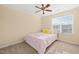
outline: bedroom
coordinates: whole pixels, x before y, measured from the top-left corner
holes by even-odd
[[[38,4],[8,4],[10,5],[6,4],[4,5],[0,5],[0,54],[38,54],[38,53],[35,49],[25,42],[24,43],[24,39],[28,34],[32,33],[45,32],[46,35],[48,33],[49,35],[49,32],[53,32],[52,34],[56,34],[57,36],[57,41],[56,41],[52,43],[51,44],[47,49],[45,52],[45,54],[63,54],[67,53],[68,54],[79,53],[79,25],[78,20],[79,22],[78,18],[79,20],[79,5],[77,4],[70,4],[72,5],[68,4],[50,4],[50,7],[47,9],[52,9],[52,12],[45,12],[45,14],[42,13],[42,11],[37,13],[34,12],[40,10],[37,8],[35,8],[35,6],[39,6],[40,8],[41,4],[40,5]],[[52,23],[54,19],[58,19],[59,17],[62,18],[67,16],[72,18],[71,22],[72,26],[73,27],[68,27],[72,29],[71,32],[72,33],[67,33],[63,34],[58,32],[61,32],[61,29],[59,29],[59,31],[55,33],[54,32],[54,31]],[[61,20],[60,23],[62,22]]]

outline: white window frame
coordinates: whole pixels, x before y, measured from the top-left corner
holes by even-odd
[[[72,15],[64,15],[67,16],[71,16],[72,18],[72,32],[70,33],[66,32],[68,33],[62,33],[62,28],[61,27],[63,26],[60,26],[60,32],[58,33],[67,34],[73,34],[74,32],[74,27],[73,29],[74,22],[74,18],[73,20],[74,16]],[[55,18],[53,18],[52,23],[53,21],[54,19],[57,18],[59,17],[56,17],[55,16]],[[64,17],[65,16],[60,16],[60,17]],[[52,25],[53,25],[54,24],[52,24]]]

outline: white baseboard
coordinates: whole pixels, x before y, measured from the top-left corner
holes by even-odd
[[[0,44],[0,48],[8,47],[9,46],[20,43],[24,41],[25,40],[14,40],[16,41],[6,42],[4,44]]]

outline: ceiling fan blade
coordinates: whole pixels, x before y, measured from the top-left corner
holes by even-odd
[[[36,6],[35,5],[36,8],[41,9],[40,7]]]
[[[39,10],[34,13],[37,13],[41,11],[42,10]]]
[[[52,12],[52,10],[44,10],[47,11]]]
[[[42,7],[44,7],[44,4],[42,4]]]
[[[49,4],[48,4],[44,7],[47,8],[51,5]]]

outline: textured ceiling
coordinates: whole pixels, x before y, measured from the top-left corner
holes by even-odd
[[[24,11],[26,13],[35,15],[40,16],[45,16],[54,14],[64,11],[69,10],[76,7],[79,7],[79,5],[77,4],[51,4],[51,6],[47,9],[52,9],[54,11],[52,12],[45,12],[45,15],[42,14],[42,12],[35,13],[35,11],[40,10],[34,7],[37,5],[38,6],[42,6],[39,4],[12,4],[6,5],[6,4],[3,6],[10,8],[15,9],[13,10]]]

